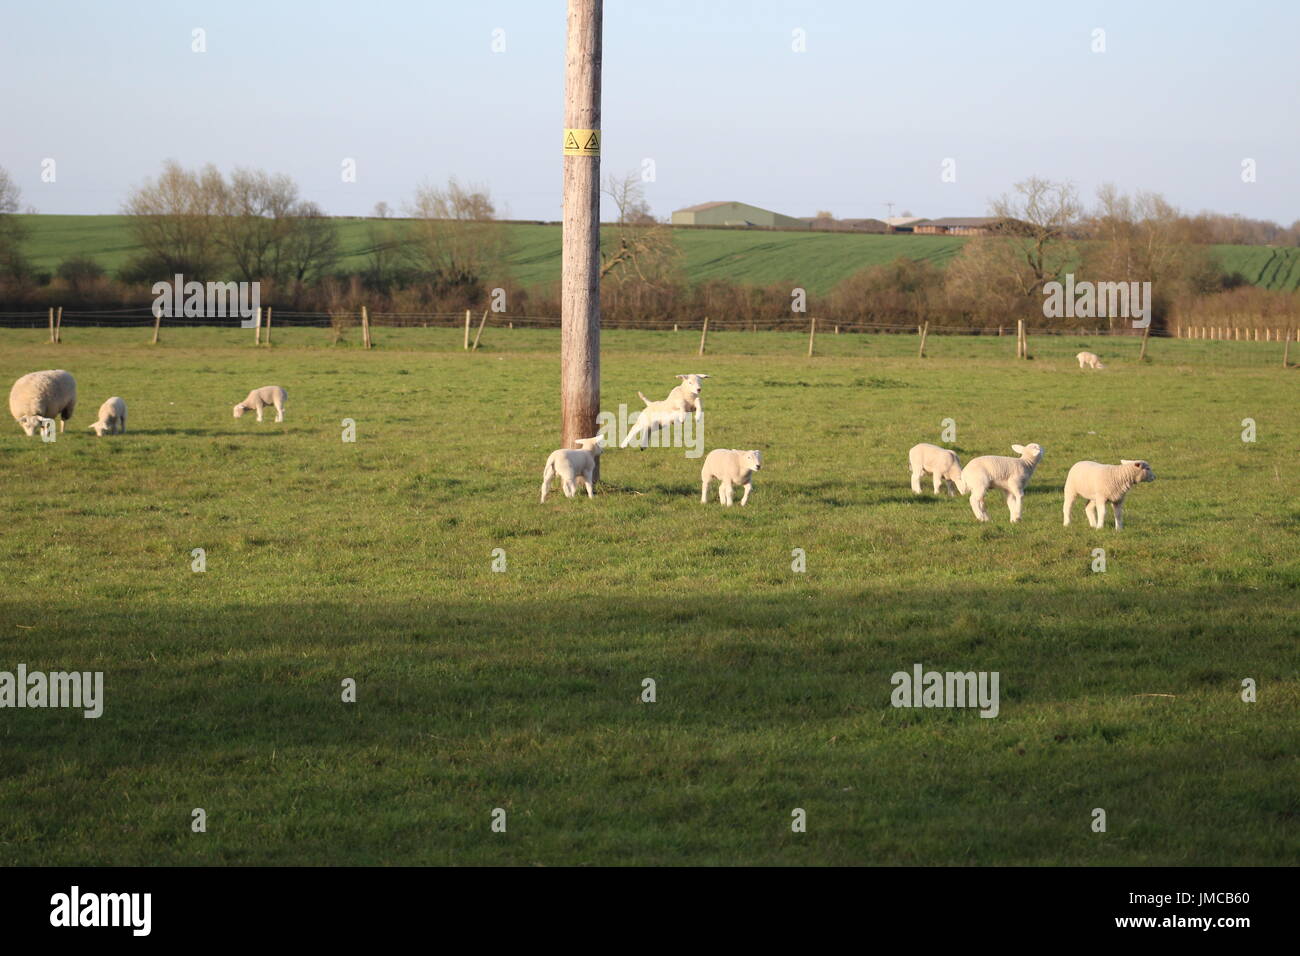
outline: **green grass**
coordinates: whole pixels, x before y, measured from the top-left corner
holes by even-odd
[[[323,329],[277,329],[277,346],[254,351],[243,331],[171,330],[151,349],[147,330],[68,329],[61,347],[41,343],[42,331],[1,331],[0,375],[61,366],[76,373],[82,402],[67,433],[48,445],[7,426],[0,435],[7,529],[0,539],[0,668],[104,670],[106,711],[97,721],[58,710],[0,710],[0,864],[441,863],[478,864],[1293,864],[1300,849],[1296,657],[1298,586],[1296,376],[1265,343],[1152,341],[1152,364],[1136,364],[1137,342],[1037,337],[1032,362],[1014,362],[1010,340],[933,338],[922,362],[912,337],[822,336],[810,361],[801,335],[718,333],[700,360],[693,335],[607,331],[602,366],[604,407],[667,391],[675,373],[706,371],[707,446],[763,448],[767,460],[747,509],[699,504],[698,464],[669,449],[607,452],[597,499],[536,501],[542,464],[557,440],[558,335],[539,331],[489,331],[479,354],[460,352],[458,330],[378,330],[379,349],[327,348]],[[905,453],[953,417],[962,460],[1036,440],[1047,449],[1018,526],[991,497],[992,524],[977,525],[964,500],[911,495]],[[1159,479],[1131,493],[1125,531],[1061,528],[1060,487],[1073,460],[1147,457]],[[1000,671],[1002,714],[891,708],[889,675],[919,662],[931,669]],[[229,409],[250,387],[272,382],[290,391],[286,423],[233,420]],[[129,434],[97,440],[84,428],[110,393],[129,401]],[[1087,346],[1108,360],[1105,373],[1080,373],[1070,356]],[[657,680],[658,703],[638,702],[643,678]],[[508,833],[489,832],[494,807],[508,810]],[[1244,677],[1259,681],[1258,703],[1238,699]],[[359,702],[340,702],[340,681],[357,679]],[[1092,808],[1107,809],[1108,832],[1090,832]],[[194,807],[208,811],[208,833],[189,831]],[[808,833],[790,832],[794,807],[808,811]],[[342,418],[357,420],[357,443],[340,442]],[[1244,417],[1257,420],[1258,442],[1239,440]],[[207,549],[207,573],[189,570],[195,547]],[[807,573],[791,572],[791,549],[807,551]],[[1090,571],[1096,547],[1106,548],[1108,571]],[[505,549],[508,571],[490,571],[494,548]]]
[[[675,232],[686,276],[691,282],[721,278],[742,284],[796,283],[813,294],[825,294],[844,278],[865,267],[887,263],[901,256],[943,266],[960,252],[966,238],[927,236],[896,236],[697,229],[680,229]],[[31,232],[25,251],[38,269],[53,272],[63,260],[75,255],[89,255],[114,274],[142,249],[133,241],[126,216],[35,215],[22,217]],[[513,280],[526,287],[559,282],[561,229],[553,225],[506,224],[509,246],[506,264]],[[1250,246],[1214,246],[1214,252],[1227,272],[1241,272],[1250,283],[1271,289],[1290,290],[1300,289],[1300,249]],[[362,271],[370,248],[372,222],[355,219],[337,219],[343,255],[338,268],[343,271]],[[605,230],[604,243],[617,242],[614,230]]]

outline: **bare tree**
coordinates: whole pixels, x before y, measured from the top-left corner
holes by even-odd
[[[0,274],[16,280],[26,279],[31,274],[31,267],[20,246],[27,236],[27,229],[14,215],[20,207],[21,191],[6,170],[0,167]]]
[[[298,186],[285,174],[271,175],[263,170],[235,169],[223,186],[217,206],[214,229],[218,244],[247,281],[281,276],[287,270],[283,260],[300,215]]]
[[[293,227],[286,239],[280,261],[284,275],[299,285],[317,280],[333,267],[340,257],[340,244],[336,225],[314,202],[304,201],[294,206],[291,220]]]
[[[445,188],[425,184],[418,189],[409,206],[409,214],[413,221],[405,234],[402,251],[409,264],[425,276],[432,287],[440,290],[463,289],[474,295],[488,275],[501,269],[505,251],[505,235],[500,224],[495,221],[495,207],[486,188],[472,185],[464,187],[453,177]]]
[[[659,283],[670,281],[677,264],[677,248],[671,228],[655,220],[645,197],[642,180],[635,171],[619,177],[611,173],[601,192],[610,197],[618,211],[613,248],[602,252],[601,279],[608,277],[621,282],[633,277],[644,283]]]
[[[1040,294],[1044,284],[1058,278],[1077,255],[1072,238],[1079,227],[1082,211],[1075,187],[1069,182],[1054,182],[1038,177],[1031,177],[1014,185],[1014,194],[1001,196],[991,204],[993,215],[1005,220],[1001,232],[1019,253],[1017,257],[1025,268],[1018,264],[1012,275],[1026,298]]]
[[[211,222],[223,203],[225,184],[218,170],[210,164],[196,172],[187,171],[173,160],[168,160],[157,180],[148,180],[132,192],[122,210],[132,218],[131,227],[137,242],[146,249],[140,268],[165,273],[178,272],[200,277],[213,275],[220,266],[221,250]]]

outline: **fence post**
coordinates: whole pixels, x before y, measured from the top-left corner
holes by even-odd
[[[49,341],[51,344],[55,342],[54,333],[54,307],[49,307]]]
[[[814,354],[814,347],[816,328],[816,320],[815,316],[810,319],[810,335],[808,349],[808,357],[812,357]]]
[[[255,346],[260,345],[261,341],[262,315],[262,310],[260,306],[256,309],[255,326]]]
[[[59,306],[56,313],[54,339],[56,343],[61,343],[61,323],[63,307]]]
[[[151,344],[155,345],[159,343],[160,324],[162,315],[162,306],[154,305],[154,314],[155,318],[153,338]]]
[[[699,357],[705,355],[709,318],[707,315],[703,321],[701,337],[698,352]]]
[[[465,313],[464,340],[464,349],[468,351],[470,343],[470,338],[471,310],[467,309]]]
[[[273,311],[272,307],[268,307],[266,315],[266,345],[270,346],[271,342],[272,313]]]
[[[1016,330],[1016,355],[1017,361],[1023,357],[1023,320],[1018,319]]]
[[[925,356],[925,346],[928,333],[928,319],[920,329],[920,345],[918,357],[923,359]]]
[[[1145,360],[1150,329],[1150,323],[1144,328],[1139,359],[1140,362]]]
[[[370,326],[367,307],[363,305],[361,309],[363,344],[363,348],[369,350],[372,346]]]
[[[477,350],[482,332],[488,316],[488,310],[485,310],[482,317],[480,324],[475,335],[471,349],[470,351]]]
[[[1291,331],[1289,328],[1286,332],[1286,338],[1284,350],[1283,365],[1284,368],[1289,368],[1289,350],[1292,337]]]

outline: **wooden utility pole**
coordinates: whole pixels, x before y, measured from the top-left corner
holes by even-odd
[[[568,0],[564,108],[562,275],[561,304],[562,356],[561,388],[562,416],[562,447],[573,447],[576,439],[597,435],[600,385],[600,151],[603,0]]]

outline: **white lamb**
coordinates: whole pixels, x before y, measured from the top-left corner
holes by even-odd
[[[763,467],[762,453],[756,450],[715,449],[706,456],[701,473],[702,485],[701,503],[707,503],[710,482],[715,479],[719,482],[718,493],[720,503],[731,507],[734,502],[734,485],[739,484],[745,488],[740,504],[745,507],[752,490],[752,474]]]
[[[1108,465],[1090,461],[1079,461],[1070,468],[1064,488],[1064,526],[1070,526],[1071,512],[1076,497],[1084,497],[1087,501],[1085,512],[1091,527],[1101,529],[1105,522],[1105,507],[1108,502],[1112,505],[1116,530],[1123,528],[1123,502],[1130,489],[1138,483],[1155,481],[1155,476],[1146,460],[1121,460],[1120,465]]]
[[[934,492],[938,495],[942,486],[946,486],[950,497],[954,495],[954,485],[957,492],[964,494],[966,489],[962,481],[960,460],[954,451],[927,443],[921,443],[912,447],[909,452],[909,461],[911,469],[911,487],[915,494],[922,494],[920,482],[923,475],[928,472],[932,475]]]
[[[637,420],[622,442],[620,447],[627,447],[639,436],[642,449],[648,447],[650,433],[656,430],[666,428],[674,424],[683,424],[693,412],[697,424],[702,421],[703,408],[700,394],[703,380],[711,377],[705,374],[677,375],[683,382],[672,389],[664,401],[651,401],[638,390],[638,395],[646,406],[639,414]]]
[[[98,412],[98,421],[87,427],[96,432],[97,436],[102,437],[106,434],[121,434],[126,432],[127,409],[125,401],[121,397],[114,396],[105,401],[101,406]]]
[[[233,413],[236,419],[240,418],[247,410],[255,410],[257,422],[263,421],[263,408],[273,405],[276,411],[276,422],[282,422],[287,398],[286,390],[278,386],[265,386],[251,391],[244,401],[234,406]]]
[[[33,436],[41,429],[44,422],[53,419],[59,419],[59,430],[64,432],[66,422],[73,414],[76,404],[76,382],[72,375],[64,370],[44,370],[26,374],[18,379],[12,387],[9,398],[10,412],[27,436]]]
[[[558,475],[565,496],[571,498],[575,496],[579,480],[585,484],[589,498],[594,498],[593,479],[596,462],[602,451],[602,436],[598,436],[576,440],[577,449],[559,449],[552,452],[546,462],[541,490],[541,503],[546,501],[553,478]]]
[[[1091,368],[1101,370],[1104,366],[1099,358],[1096,354],[1086,351],[1082,351],[1076,354],[1080,369]]]
[[[984,496],[989,488],[995,487],[1004,490],[1012,522],[1020,521],[1024,490],[1043,456],[1043,450],[1038,444],[1024,445],[1015,444],[1011,448],[1021,457],[987,456],[977,457],[967,464],[961,474],[962,482],[970,494],[970,502],[973,513],[979,521],[986,522],[990,520],[984,505]]]

